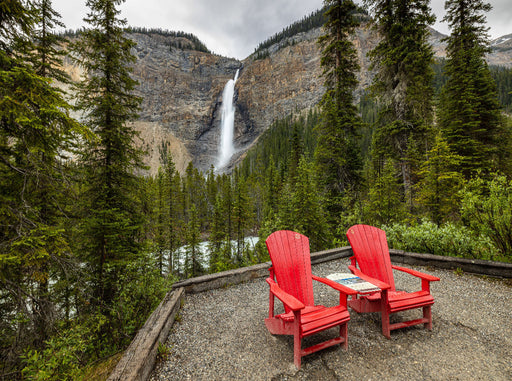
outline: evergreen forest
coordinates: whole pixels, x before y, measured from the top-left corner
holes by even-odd
[[[370,55],[374,77],[371,86],[356,99],[358,60],[350,36],[361,21],[361,10],[350,0],[324,0],[324,7],[260,45],[259,52],[283,38],[321,24],[325,33],[319,39],[325,93],[318,105],[274,122],[232,173],[200,172],[191,163],[184,173],[177,172],[169,145],[159,147],[161,165],[156,176],[144,176],[143,152],[134,144],[138,136],[129,123],[137,118],[141,101],[132,91],[138,84],[130,77],[134,43],[125,32],[158,33],[191,39],[193,46],[170,46],[208,51],[201,42],[189,34],[128,27],[117,9],[122,0],[88,0],[87,27],[75,35],[72,44],[56,29],[64,27],[50,0],[2,2],[0,25],[0,379],[61,380],[92,379],[91,374],[115,362],[175,281],[269,261],[264,241],[270,233],[284,228],[308,235],[312,252],[346,245],[345,232],[352,224],[365,223],[385,229],[391,247],[416,252],[476,259],[512,262],[512,70],[488,66],[484,58],[490,47],[485,15],[491,7],[483,1],[446,0],[446,21],[450,27],[446,60],[436,60],[426,37],[435,20],[428,0],[365,0],[365,11],[382,38]],[[66,54],[88,74],[75,84],[61,68]],[[58,86],[59,82],[72,86],[73,100]],[[76,110],[84,116],[78,121],[71,116]],[[59,49],[68,42],[69,50]]]

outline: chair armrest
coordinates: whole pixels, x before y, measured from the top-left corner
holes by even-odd
[[[440,281],[440,278],[427,274],[411,269],[403,267],[392,265],[392,268],[395,270],[401,271],[422,279],[422,280],[431,281]]]
[[[271,278],[265,279],[270,286],[270,292],[274,295],[293,311],[297,311],[305,308],[305,305],[293,296],[287,293],[281,289],[275,281]]]
[[[355,275],[359,277],[364,280],[369,282],[380,288],[382,290],[386,290],[391,288],[392,287],[388,284],[377,279],[368,276],[363,273],[357,268],[355,266],[349,265],[349,270]]]
[[[314,280],[325,284],[329,286],[346,295],[355,295],[358,293],[357,291],[347,287],[329,279],[313,275],[312,278]]]

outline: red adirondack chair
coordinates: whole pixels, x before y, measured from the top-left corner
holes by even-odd
[[[294,362],[297,368],[301,368],[301,357],[334,345],[341,344],[346,350],[347,346],[347,323],[350,318],[347,308],[347,295],[356,295],[355,291],[328,279],[312,275],[310,257],[309,240],[306,236],[290,231],[276,231],[267,238],[266,243],[271,259],[270,277],[266,281],[270,286],[269,309],[269,317],[265,320],[265,324],[270,333],[277,335],[294,335]],[[340,302],[338,306],[330,307],[315,305],[314,301],[312,280],[319,281],[332,287],[340,292]],[[336,326],[340,327],[339,336],[307,348],[302,349],[302,338]],[[274,315],[274,297],[278,298],[284,304],[284,313]]]
[[[381,312],[382,326],[382,332],[389,339],[391,330],[422,324],[428,329],[432,330],[432,322],[431,307],[434,303],[434,299],[430,293],[430,282],[440,280],[439,278],[410,269],[397,266],[391,264],[390,256],[385,232],[378,228],[366,225],[354,225],[346,233],[354,254],[349,268],[352,273],[379,286],[382,291],[366,295],[359,295],[348,302],[349,306],[358,313],[373,312]],[[393,273],[393,269],[408,273],[421,279],[421,291],[414,292],[396,291]],[[423,308],[423,318],[390,324],[390,314],[417,308]]]

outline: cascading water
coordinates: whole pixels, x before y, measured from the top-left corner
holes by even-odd
[[[235,108],[233,103],[234,95],[234,89],[239,73],[237,69],[234,79],[230,79],[226,84],[223,90],[221,112],[221,136],[219,154],[219,160],[217,165],[217,169],[220,169],[226,166],[234,153],[234,146],[233,142],[234,132]]]

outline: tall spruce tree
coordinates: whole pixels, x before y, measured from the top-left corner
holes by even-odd
[[[117,281],[128,260],[138,254],[141,247],[140,232],[143,216],[137,197],[139,184],[136,174],[142,167],[142,152],[133,144],[137,133],[129,123],[137,117],[140,99],[132,94],[136,83],[129,75],[135,58],[130,51],[135,43],[124,35],[123,28],[127,21],[118,18],[119,12],[116,8],[124,0],[87,0],[90,11],[85,19],[91,28],[83,31],[79,40],[73,44],[73,51],[78,64],[84,69],[84,78],[77,88],[78,106],[84,113],[84,121],[95,131],[96,139],[85,147],[80,160],[84,170],[84,180],[82,196],[83,222],[83,252],[92,272],[93,296],[93,306],[101,306],[100,311],[104,314],[120,291]]]
[[[0,356],[7,366],[4,371],[8,370],[11,363],[17,362],[12,356],[31,344],[39,347],[52,331],[57,318],[55,301],[50,294],[49,278],[56,279],[52,273],[69,254],[68,242],[64,233],[63,218],[66,170],[63,164],[74,140],[80,137],[81,130],[79,124],[67,115],[71,106],[64,100],[62,93],[51,85],[51,79],[36,74],[36,64],[40,62],[34,47],[35,31],[38,19],[37,11],[24,1],[10,0],[2,3],[0,22],[0,281],[0,331]]]
[[[429,35],[428,27],[436,21],[429,6],[430,0],[411,1],[407,0],[365,0],[375,20],[375,25],[382,41],[369,53],[375,74],[372,90],[382,106],[374,137],[373,155],[379,157],[391,157],[400,164],[403,187],[402,192],[406,198],[407,204],[411,211],[413,198],[412,191],[414,169],[421,160],[421,154],[425,151],[424,147],[433,118],[433,89],[432,84],[433,72],[431,68],[433,57],[432,48],[427,39]]]
[[[351,0],[324,0],[327,20],[325,26],[326,34],[320,37],[318,41],[322,49],[321,64],[323,71],[325,93],[321,101],[322,114],[320,122],[317,126],[318,140],[314,156],[320,185],[324,190],[329,220],[332,225],[337,225],[343,208],[341,199],[360,185],[362,164],[359,150],[358,135],[362,122],[354,105],[353,93],[357,85],[356,73],[359,69],[356,51],[350,39],[359,22],[355,16],[356,6]]]
[[[63,65],[63,58],[67,53],[61,46],[68,41],[63,36],[55,33],[55,27],[65,28],[64,23],[60,21],[61,15],[53,8],[51,0],[37,0],[35,6],[37,21],[34,38],[35,52],[35,58],[37,58],[34,63],[35,70],[38,75],[56,80],[63,83],[68,83],[70,79],[68,74],[62,69]]]
[[[499,157],[504,151],[500,144],[505,142],[502,122],[496,87],[484,57],[490,51],[489,46],[485,14],[491,9],[491,5],[481,0],[449,0],[444,4],[447,11],[444,21],[448,22],[451,32],[448,40],[445,73],[448,79],[442,90],[439,106],[439,125],[451,150],[462,158],[458,170],[468,178],[480,170],[486,172],[498,169]]]

